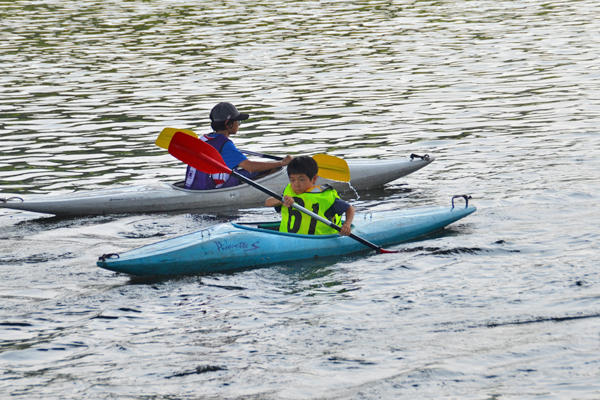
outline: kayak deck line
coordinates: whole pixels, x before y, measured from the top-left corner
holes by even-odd
[[[241,208],[263,206],[267,196],[247,184],[211,190],[191,190],[181,187],[181,182],[169,183],[163,181],[148,184],[118,187],[94,190],[85,190],[64,194],[51,193],[40,195],[1,194],[0,209],[11,209],[63,216],[103,215],[110,214],[168,212],[215,212],[236,210]],[[353,188],[357,190],[375,189],[420,169],[436,160],[432,157],[418,157],[404,159],[372,160],[353,159],[347,162],[352,177],[350,182],[340,182],[319,178],[317,184],[329,184],[340,193],[353,192]],[[285,167],[273,173],[257,179],[256,182],[273,191],[280,192],[289,182]]]
[[[344,256],[349,254],[369,251],[368,247],[348,237],[337,234],[327,235],[301,235],[278,231],[279,221],[262,222],[222,223],[203,230],[161,241],[119,254],[111,253],[101,256],[97,263],[99,267],[113,271],[137,276],[162,275],[180,275],[213,273],[281,263],[285,264],[296,261],[335,256]],[[398,210],[357,213],[353,222],[353,232],[358,235],[380,246],[393,245],[420,237],[434,232],[475,212],[475,206],[467,204],[463,207],[426,207]]]

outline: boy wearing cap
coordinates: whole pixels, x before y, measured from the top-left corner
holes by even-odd
[[[214,132],[199,138],[214,147],[221,155],[226,165],[231,169],[241,168],[237,172],[251,179],[255,178],[259,173],[287,165],[293,158],[289,154],[282,161],[267,162],[249,161],[245,155],[238,150],[229,137],[236,134],[239,129],[240,121],[248,119],[250,114],[239,112],[233,104],[226,102],[220,102],[210,112],[211,126]],[[227,174],[207,174],[188,165],[184,189],[203,190],[236,186],[241,183],[238,179]]]

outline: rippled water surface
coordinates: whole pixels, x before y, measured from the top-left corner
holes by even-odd
[[[95,267],[98,255],[130,249],[227,221],[271,217],[271,209],[250,209],[224,214],[129,214],[65,219],[16,211],[0,211],[0,397],[35,399],[60,398],[220,398],[294,399],[449,398],[497,399],[518,398],[600,398],[599,158],[600,54],[600,5],[595,1],[261,1],[17,0],[0,3],[0,193],[58,193],[181,179],[186,167],[153,143],[161,129],[171,126],[209,132],[208,113],[216,102],[229,100],[251,116],[234,139],[239,148],[282,155],[326,153],[346,158],[385,159],[427,153],[437,158],[430,166],[382,188],[345,197],[361,211],[449,204],[452,194],[470,194],[479,211],[439,233],[393,247],[404,251],[387,255],[364,254],[339,259],[284,264],[223,274],[148,280],[120,275]]]

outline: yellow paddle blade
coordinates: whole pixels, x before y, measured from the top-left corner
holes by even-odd
[[[319,168],[318,175],[323,178],[343,182],[349,182],[351,177],[347,162],[341,158],[324,154],[317,154],[311,157],[317,162]]]
[[[168,150],[170,143],[174,135],[178,132],[182,132],[195,138],[198,138],[198,135],[193,132],[194,131],[181,129],[167,127],[163,129],[156,140],[155,144],[160,147]]]

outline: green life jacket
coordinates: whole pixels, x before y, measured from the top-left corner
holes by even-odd
[[[338,231],[292,207],[281,206],[281,213],[282,218],[279,231],[301,234],[322,235],[339,233]],[[339,197],[336,191],[328,185],[316,186],[304,193],[297,195],[292,189],[289,183],[284,191],[284,195],[292,196],[297,204],[318,215],[326,219],[325,213]],[[341,216],[336,214],[332,222],[341,227]]]

